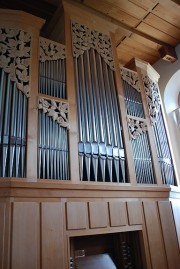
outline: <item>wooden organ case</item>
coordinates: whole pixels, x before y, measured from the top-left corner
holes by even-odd
[[[120,68],[117,59],[112,25],[64,1],[65,27],[65,45],[39,36],[44,20],[20,11],[1,10],[0,31],[0,186],[0,269],[70,269],[83,268],[83,257],[91,263],[94,255],[100,265],[99,254],[111,268],[176,269],[180,263],[180,219],[179,184],[171,153],[158,86],[159,75],[149,64],[137,59],[133,59],[133,70],[124,67]]]

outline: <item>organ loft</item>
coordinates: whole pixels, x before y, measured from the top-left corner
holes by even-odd
[[[112,22],[106,23],[103,17],[99,18],[69,1],[63,1],[64,25],[57,24],[60,42],[41,36],[40,32],[45,22],[42,18],[37,17],[23,11],[0,9],[0,178],[0,269],[132,269],[177,269],[180,263],[179,245],[180,241],[180,204],[179,177],[173,154],[161,97],[158,84],[159,74],[149,63],[138,58],[134,58],[124,66],[119,65]]]

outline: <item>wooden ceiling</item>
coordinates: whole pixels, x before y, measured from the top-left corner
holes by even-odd
[[[163,46],[173,48],[180,43],[180,0],[71,0],[70,2],[82,7],[99,16],[104,18],[108,21],[110,21],[116,25],[116,32],[115,37],[118,56],[120,63],[123,65],[130,61],[135,56],[152,64],[161,58],[158,49]],[[0,0],[0,7],[21,9],[43,18],[47,20],[47,25],[52,19],[62,1],[58,0]]]

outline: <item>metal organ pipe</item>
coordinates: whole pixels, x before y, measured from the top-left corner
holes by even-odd
[[[83,53],[74,55],[74,62],[76,77],[77,97],[79,124],[79,152],[80,176],[82,181],[120,182],[126,182],[127,180],[125,174],[125,162],[123,144],[122,139],[116,88],[115,81],[114,72],[102,56],[97,47],[94,48],[92,44],[89,49],[84,49]],[[97,42],[92,39],[92,43]],[[97,38],[98,33],[96,31],[96,36]],[[90,35],[94,33],[89,33]]]
[[[176,185],[176,181],[174,169],[168,141],[164,123],[163,118],[161,107],[159,113],[159,114],[156,122],[153,127],[156,145],[158,157],[160,165],[163,182],[165,184]]]
[[[69,157],[68,142],[68,133],[66,127],[63,127],[55,121],[53,119],[48,113],[45,113],[41,110],[39,110],[39,135],[38,158],[38,177],[45,179],[52,179],[69,180],[69,168],[68,161]],[[46,112],[52,110],[55,114],[60,112],[59,116],[65,112],[57,109],[60,109],[52,106],[57,102],[57,106],[60,106],[60,102],[66,101],[65,99],[67,95],[66,92],[66,77],[65,73],[66,63],[66,59],[65,46],[47,39],[40,38],[40,51],[41,51],[39,67],[39,93],[42,94],[45,99],[50,100],[49,107]],[[54,50],[54,55],[51,54],[52,47]],[[60,100],[56,98],[61,98]]]
[[[135,169],[136,173],[137,183],[144,184],[155,184],[154,173],[152,163],[148,137],[147,132],[140,131],[137,136],[133,138],[131,143],[132,147]],[[135,128],[135,132],[138,132],[138,129],[141,129],[140,122],[145,122],[144,116],[144,112],[142,103],[141,94],[137,88],[137,84],[135,87],[136,76],[134,72],[129,70],[125,73],[127,77],[123,79],[123,85],[125,100],[126,107],[128,116],[133,119],[138,124],[132,127]]]
[[[17,89],[16,82],[12,82],[10,78],[10,74],[5,73],[3,69],[0,69],[0,82],[1,80],[0,89],[0,150],[1,154],[0,161],[0,177],[25,177],[26,151],[26,131],[27,109],[27,98],[24,93]]]

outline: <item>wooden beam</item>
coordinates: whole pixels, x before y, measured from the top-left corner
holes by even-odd
[[[75,1],[69,0],[64,0],[64,2],[66,2],[72,5],[82,9],[96,16],[100,17],[106,21],[111,22],[111,23],[116,25],[122,29],[124,30],[124,29],[128,31],[128,34],[134,33],[147,39],[153,42],[162,46],[169,46],[169,44],[149,35],[134,28],[108,15],[107,15],[100,11],[98,11],[94,8],[90,7],[86,4],[84,3],[80,3]]]

